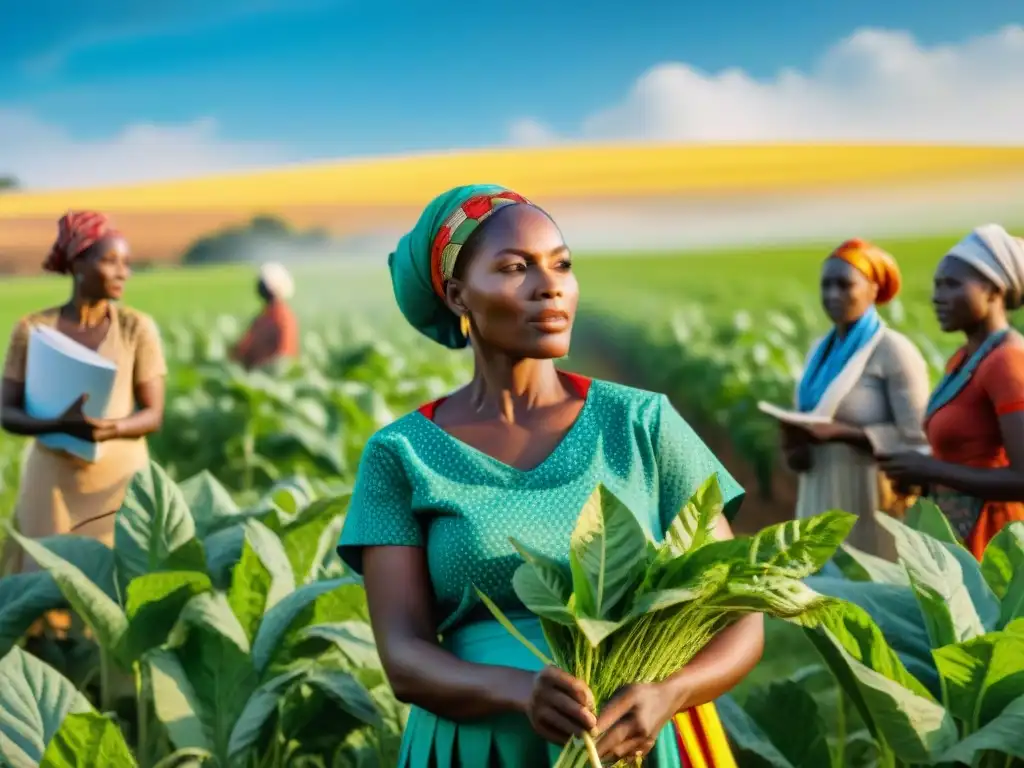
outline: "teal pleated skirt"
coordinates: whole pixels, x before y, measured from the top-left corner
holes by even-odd
[[[410,711],[403,738],[398,768],[542,768],[554,765],[561,750],[535,733],[524,715],[509,713],[474,721],[456,723],[414,706]],[[506,666],[532,671],[540,671],[542,663],[497,622],[487,621],[466,625],[445,639],[444,647],[460,659],[473,663]],[[646,768],[685,768],[674,724],[670,723],[659,736],[655,748],[644,761]],[[548,650],[538,619],[531,617],[512,619],[520,632],[540,649]]]

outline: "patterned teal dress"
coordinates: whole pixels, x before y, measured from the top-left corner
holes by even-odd
[[[522,561],[509,542],[510,535],[548,556],[567,563],[569,538],[581,508],[598,483],[603,483],[640,516],[640,522],[655,539],[662,539],[665,524],[708,476],[716,472],[726,501],[726,514],[731,520],[745,493],[663,395],[563,374],[586,398],[577,420],[550,456],[535,468],[522,472],[461,442],[433,423],[430,405],[381,429],[366,445],[338,552],[351,568],[361,573],[362,548],[385,545],[425,547],[440,623],[438,629],[442,645],[464,661],[539,670],[541,664],[495,621],[485,619],[472,585],[477,585],[516,621],[518,628],[540,648],[547,649],[538,621],[529,616],[511,588],[512,575]],[[517,713],[468,722],[451,722],[413,706],[407,723],[399,765],[414,768],[465,766],[528,768],[553,764],[559,751],[534,733],[525,717]],[[672,724],[668,725],[645,764],[655,768],[684,767]]]

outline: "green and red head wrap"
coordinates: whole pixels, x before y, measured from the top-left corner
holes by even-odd
[[[451,279],[462,247],[473,232],[496,211],[508,205],[532,203],[518,194],[498,185],[465,185],[445,192],[429,203],[413,229],[402,238],[388,260],[395,296],[401,312],[414,327],[428,337],[452,349],[464,348],[468,342],[459,329],[459,319],[450,310],[444,300],[446,283]]]

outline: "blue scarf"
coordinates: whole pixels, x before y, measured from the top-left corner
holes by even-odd
[[[883,327],[883,322],[873,306],[851,325],[845,337],[840,340],[834,327],[815,350],[799,383],[797,394],[798,409],[803,412],[810,412],[816,407],[827,388],[840,373],[854,355]]]
[[[925,420],[929,419],[940,409],[957,397],[970,380],[979,365],[1008,335],[1010,329],[1005,329],[990,335],[968,359],[956,370],[943,376],[930,397],[925,416]]]

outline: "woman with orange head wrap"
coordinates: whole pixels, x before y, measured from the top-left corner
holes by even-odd
[[[58,223],[58,236],[43,266],[46,271],[71,276],[71,298],[63,305],[35,312],[21,319],[13,329],[3,371],[0,423],[6,432],[33,438],[60,433],[103,445],[96,461],[89,462],[33,440],[25,457],[15,515],[17,526],[25,537],[38,538],[69,532],[113,544],[114,514],[120,507],[128,484],[135,473],[149,463],[145,437],[159,428],[163,417],[165,362],[156,325],[147,315],[117,304],[130,275],[127,244],[106,215],[95,212],[68,212]],[[53,329],[115,363],[118,368],[104,417],[92,418],[83,412],[84,397],[78,399],[57,419],[40,419],[27,414],[25,404],[29,338],[34,327]],[[35,567],[12,548],[0,569],[19,570]]]
[[[877,458],[903,450],[917,450],[927,445],[921,424],[929,393],[927,366],[921,354],[909,339],[886,326],[875,309],[897,297],[901,283],[899,268],[891,255],[863,239],[846,240],[827,257],[822,266],[820,282],[822,304],[834,327],[810,351],[796,394],[797,410],[814,418],[801,425],[783,424],[785,453],[789,467],[800,474],[796,516],[805,518],[837,507],[861,515],[848,541],[855,547],[890,559],[895,556],[891,540],[874,519],[875,510],[893,510],[898,501],[888,480],[878,471]]]

